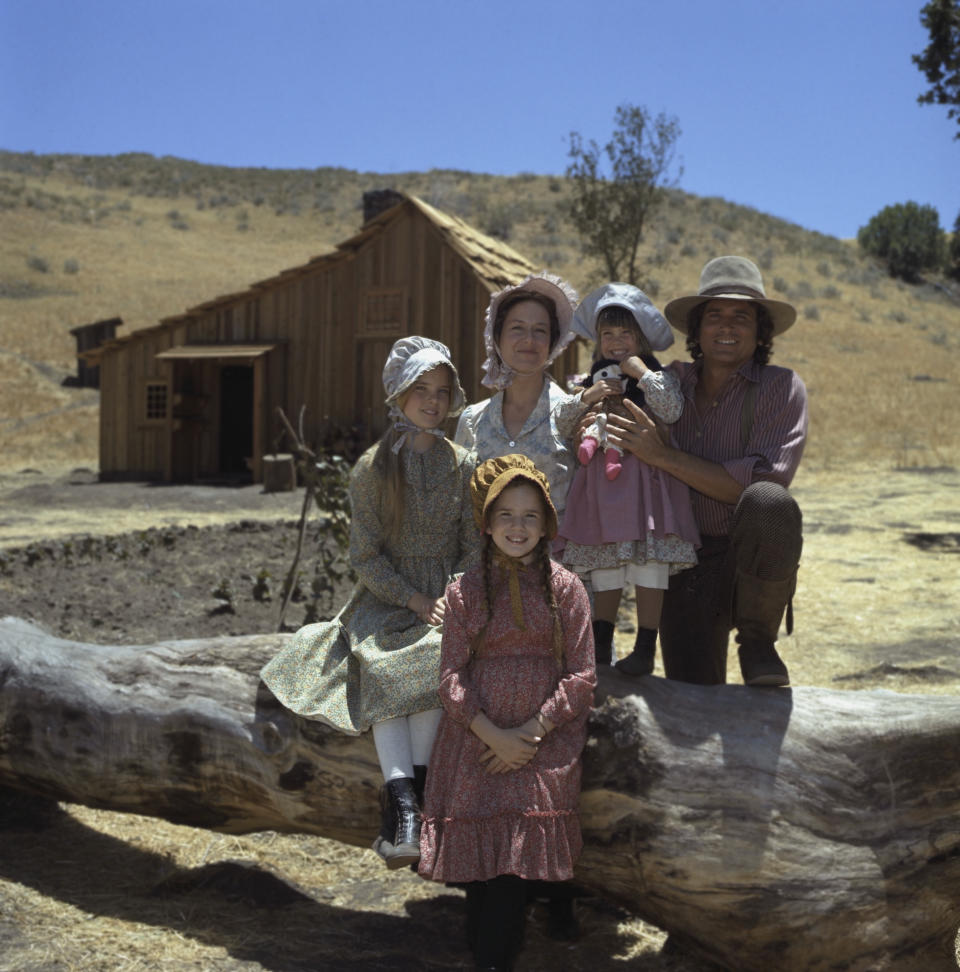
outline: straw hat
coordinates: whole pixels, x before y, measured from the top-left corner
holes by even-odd
[[[766,297],[761,274],[756,265],[744,257],[729,255],[713,259],[704,266],[700,276],[698,294],[674,299],[665,306],[664,312],[671,325],[683,333],[687,333],[689,313],[696,307],[717,298],[755,301],[764,306],[770,315],[773,325],[773,334],[777,335],[788,329],[796,321],[796,310],[791,304]]]

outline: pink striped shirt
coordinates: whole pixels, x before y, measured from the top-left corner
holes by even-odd
[[[693,401],[700,370],[696,363],[675,361],[667,367],[679,377],[685,402],[682,416],[671,428],[674,441],[683,451],[720,464],[731,476],[745,487],[753,482],[765,480],[789,486],[799,465],[806,439],[808,424],[806,389],[800,377],[792,370],[771,365],[745,364],[727,385],[720,397],[701,419]],[[734,507],[711,498],[691,488],[690,493],[694,515],[702,534],[710,536],[727,536]],[[758,385],[749,437],[745,449],[742,442],[742,415],[745,393],[751,382]]]

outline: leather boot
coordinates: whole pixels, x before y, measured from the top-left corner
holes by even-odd
[[[421,807],[423,806],[426,779],[427,775],[427,766],[416,764],[413,766],[414,772],[414,789],[417,800]]]
[[[733,622],[738,632],[736,638],[739,645],[739,657],[742,676],[745,685],[764,686],[785,686],[789,684],[789,674],[775,647],[781,621],[795,591],[797,576],[795,572],[785,580],[769,580],[736,571],[733,605]],[[788,631],[792,626],[791,611],[788,615]]]
[[[654,669],[657,634],[656,630],[641,627],[638,630],[633,650],[628,656],[616,662],[615,667],[624,674],[636,677],[650,675]]]
[[[427,766],[424,765],[414,764],[414,790],[419,805],[422,809],[424,805],[425,786],[427,774]],[[414,873],[418,873],[418,860],[410,864],[410,868]]]
[[[418,862],[420,855],[420,839],[421,821],[420,808],[414,788],[414,780],[407,777],[388,781],[386,787],[392,809],[395,815],[396,825],[392,849],[384,855],[388,869],[397,869]]]
[[[614,627],[613,622],[597,619],[592,622],[595,651],[595,660],[597,665],[611,665],[613,650],[613,639]]]
[[[381,830],[371,846],[374,851],[386,861],[389,855],[394,852],[393,843],[396,831],[396,819],[393,806],[389,798],[387,787],[385,784],[380,790],[379,797],[381,812]]]

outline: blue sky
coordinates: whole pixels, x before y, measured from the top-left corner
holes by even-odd
[[[503,174],[564,172],[570,131],[604,142],[611,132],[615,106],[629,101],[680,121],[681,188],[698,195],[723,197],[832,235],[850,237],[884,205],[911,200],[935,206],[949,231],[960,209],[960,143],[943,107],[916,104],[926,82],[910,59],[928,43],[918,15],[924,0],[593,0],[589,2],[414,0],[0,0],[0,148],[41,153],[112,154],[139,151],[228,165],[291,168],[334,166],[383,173],[444,168]]]

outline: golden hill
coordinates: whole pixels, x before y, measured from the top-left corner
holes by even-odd
[[[338,169],[294,170],[238,169],[142,155],[94,157],[0,153],[0,468],[97,466],[97,393],[60,384],[76,367],[72,327],[115,316],[124,318],[123,334],[322,255],[359,228],[362,192],[387,186],[418,195],[431,204],[507,241],[535,264],[562,274],[583,292],[602,281],[599,268],[581,258],[578,239],[560,209],[568,191],[564,179],[528,174],[508,178],[454,171],[381,175]],[[729,251],[750,256],[761,265],[769,292],[798,306],[800,322],[776,343],[775,362],[796,368],[805,377],[811,397],[812,429],[804,469],[956,466],[960,443],[955,416],[960,399],[956,375],[960,330],[960,305],[937,280],[913,287],[890,278],[852,243],[825,236],[743,206],[673,190],[649,226],[642,250],[643,285],[658,303],[694,290],[701,265],[710,257]]]

